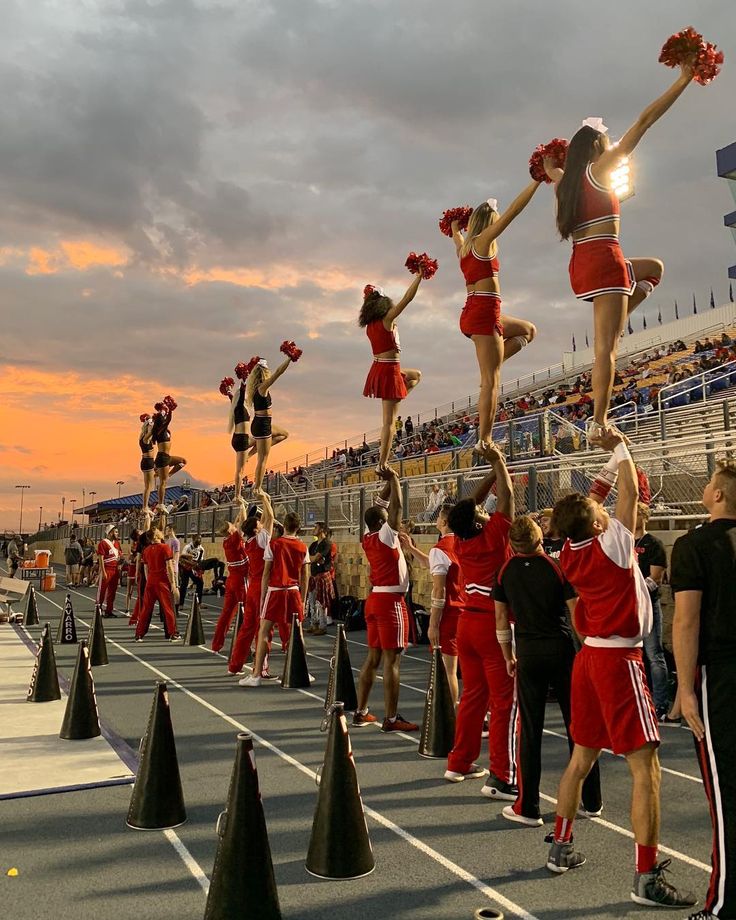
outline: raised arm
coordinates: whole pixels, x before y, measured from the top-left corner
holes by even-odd
[[[630,454],[623,435],[615,429],[610,429],[601,439],[602,446],[613,451],[611,460],[617,464],[618,491],[614,515],[618,521],[632,533],[635,529],[638,498],[638,479],[634,462]]]
[[[389,525],[393,530],[398,531],[401,522],[402,500],[400,483],[397,472],[388,466],[382,473],[383,477],[388,481],[390,490],[389,497],[389,503],[387,512]]]
[[[383,318],[384,326],[389,330],[391,325],[414,298],[417,292],[422,279],[421,274],[417,274],[414,278],[401,300],[390,309]]]
[[[533,180],[512,202],[494,223],[485,228],[475,239],[474,244],[478,250],[489,246],[524,209],[528,204],[539,187],[540,183]]]
[[[462,248],[465,242],[465,238],[460,228],[459,220],[451,222],[452,238],[456,250],[456,254],[459,255]]]
[[[238,501],[239,505],[239,510],[238,514],[233,522],[235,526],[240,527],[246,518],[247,512],[247,508],[246,504],[244,500],[241,495]]]
[[[501,453],[489,445],[484,452],[484,457],[493,467],[496,479],[496,493],[497,501],[496,510],[510,519],[515,516],[515,505],[512,481]]]
[[[472,497],[476,505],[483,505],[488,497],[496,480],[497,475],[494,467],[491,470],[476,487],[473,493]]]
[[[258,387],[258,391],[261,396],[265,396],[268,391],[271,387],[284,373],[290,364],[291,363],[291,359],[287,357],[285,361],[269,376],[267,380]]]
[[[554,184],[558,184],[564,175],[564,169],[555,165],[555,161],[554,158],[548,157],[543,159],[543,166],[547,175]]]
[[[273,529],[274,517],[273,508],[269,494],[262,490],[260,494],[263,505],[262,528],[271,536]]]

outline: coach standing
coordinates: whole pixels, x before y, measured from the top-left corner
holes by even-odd
[[[704,910],[691,916],[693,920],[736,917],[736,725],[733,718],[733,708],[736,697],[736,460],[718,461],[716,470],[704,490],[702,502],[710,514],[710,522],[678,539],[674,546],[671,563],[671,582],[675,597],[673,637],[681,711],[692,731],[713,825],[712,871]]]

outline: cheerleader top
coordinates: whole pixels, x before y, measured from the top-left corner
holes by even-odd
[[[491,279],[498,275],[500,266],[499,260],[497,255],[485,257],[479,256],[472,245],[470,249],[460,260],[460,267],[467,285],[475,284],[481,281]]]
[[[575,232],[620,218],[620,206],[619,201],[613,190],[599,183],[594,177],[589,163],[582,178],[576,214],[577,222],[572,232]],[[618,240],[617,235],[609,233],[601,233],[600,235],[586,236],[584,242],[595,239],[601,239]]]
[[[400,352],[401,348],[398,330],[394,325],[391,330],[386,330],[383,320],[379,319],[369,323],[366,327],[366,333],[372,346],[372,352],[374,356],[385,352],[392,351]]]

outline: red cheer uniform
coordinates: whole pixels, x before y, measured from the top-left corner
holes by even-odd
[[[170,547],[164,543],[155,543],[144,548],[142,555],[142,562],[147,568],[146,584],[142,607],[136,627],[136,638],[141,638],[147,633],[150,623],[151,617],[156,601],[160,603],[160,608],[163,613],[167,636],[171,636],[176,633],[176,618],[171,597],[171,591],[166,562],[173,559],[173,553]]]
[[[303,566],[310,563],[307,546],[294,535],[286,535],[271,540],[264,553],[264,562],[271,562],[270,576],[260,618],[275,623],[291,624],[293,614],[297,615],[300,622],[303,618],[303,606],[300,589],[300,583]]]
[[[456,637],[459,616],[467,601],[464,584],[457,557],[457,537],[453,534],[445,534],[429,552],[429,563],[430,575],[445,575],[445,604],[440,622],[440,647],[443,654],[453,656],[458,654]]]
[[[474,335],[503,335],[503,327],[501,323],[501,297],[497,292],[469,291],[460,318],[460,330],[467,337]],[[499,261],[497,256],[481,257],[476,252],[473,245],[470,250],[460,260],[460,267],[467,285],[476,284],[481,281],[491,279],[497,276],[499,271]]]
[[[362,547],[368,562],[372,590],[365,604],[365,616],[367,632],[367,643],[370,648],[391,649],[405,649],[408,643],[409,621],[405,598],[409,585],[408,567],[399,541],[398,532],[392,529],[389,522],[385,522],[377,532],[363,534]]]
[[[240,530],[236,530],[223,539],[223,548],[228,568],[228,575],[226,580],[222,611],[217,621],[211,644],[212,651],[219,652],[222,647],[239,603],[245,604],[246,594],[248,583],[248,557],[246,553],[245,544]]]
[[[448,770],[467,773],[480,754],[484,717],[490,709],[489,746],[490,772],[506,783],[514,784],[516,777],[516,707],[513,678],[508,675],[503,655],[496,636],[493,590],[498,572],[510,555],[508,539],[511,520],[497,511],[492,515],[478,534],[466,540],[456,539],[456,553],[465,585],[465,600],[458,620],[457,647],[463,683],[463,691],[458,709],[454,745],[448,759]]]
[[[112,541],[104,537],[97,545],[97,554],[100,558],[100,568],[101,578],[98,586],[97,603],[105,608],[105,614],[113,614],[114,600],[120,577],[120,568],[121,546],[118,540]]]
[[[258,633],[260,618],[260,601],[263,573],[265,565],[264,554],[270,540],[270,534],[262,528],[255,535],[244,541],[244,552],[248,561],[248,578],[245,601],[243,622],[236,638],[229,663],[229,670],[234,673],[240,672],[250,653],[251,647]]]
[[[363,396],[394,400],[403,400],[407,395],[406,383],[401,371],[399,357],[383,358],[374,357],[383,353],[392,351],[400,352],[401,348],[398,330],[395,326],[389,331],[385,327],[382,319],[369,323],[366,327],[366,333],[370,341],[374,359],[365,382]]]

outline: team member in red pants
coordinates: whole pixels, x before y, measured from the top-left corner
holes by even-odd
[[[485,770],[475,762],[481,751],[481,736],[486,711],[491,710],[489,733],[490,775],[481,791],[485,797],[514,801],[517,797],[515,756],[516,728],[516,705],[513,678],[509,676],[496,634],[493,591],[498,571],[509,557],[509,531],[514,512],[513,486],[502,456],[495,448],[483,445],[482,456],[493,468],[476,489],[473,497],[457,503],[450,513],[448,522],[456,536],[456,554],[465,585],[466,600],[458,621],[457,642],[463,681],[463,691],[458,711],[454,746],[449,755],[445,779],[454,782],[484,775]],[[497,509],[490,517],[483,506],[495,481],[497,489]]]
[[[121,545],[118,538],[118,528],[114,525],[110,525],[106,531],[106,537],[99,542],[97,548],[97,554],[99,558],[99,577],[97,599],[97,603],[105,608],[103,616],[108,617],[115,617],[113,610],[115,596],[120,576]]]
[[[260,496],[263,506],[263,514],[256,509],[247,518],[242,526],[245,539],[244,543],[249,575],[245,601],[243,622],[237,636],[228,665],[228,672],[233,675],[240,673],[251,652],[251,648],[258,634],[260,618],[261,587],[265,564],[264,555],[270,541],[274,524],[273,509],[268,494],[261,491]],[[263,666],[261,676],[268,677],[268,655]]]
[[[284,517],[284,535],[270,541],[265,551],[261,599],[261,619],[254,665],[251,673],[239,681],[240,686],[257,687],[261,684],[263,668],[268,654],[270,635],[273,625],[291,623],[293,615],[297,614],[299,625],[302,620],[308,582],[310,561],[307,547],[297,536],[302,523],[297,513],[289,512]]]
[[[141,642],[148,630],[154,606],[157,600],[164,615],[165,632],[170,642],[181,639],[176,626],[176,620],[172,598],[175,604],[178,600],[178,591],[173,564],[173,551],[163,540],[163,532],[157,527],[150,532],[151,542],[143,551],[141,559],[145,567],[146,585],[142,608],[137,622],[135,640]]]
[[[218,653],[222,647],[239,603],[245,603],[248,580],[248,561],[241,529],[246,513],[246,506],[242,496],[239,500],[240,510],[233,522],[225,522],[218,532],[223,538],[223,548],[228,568],[228,574],[225,585],[225,592],[221,614],[218,618],[212,640],[211,649]]]
[[[135,557],[136,561],[135,580],[137,588],[136,595],[136,599],[133,611],[129,619],[129,625],[136,625],[142,609],[146,586],[145,567],[142,561],[142,553],[146,546],[150,545],[150,529],[145,529],[139,533],[135,545]]]

